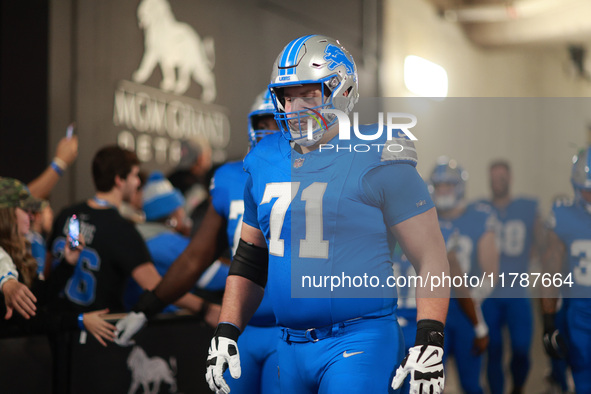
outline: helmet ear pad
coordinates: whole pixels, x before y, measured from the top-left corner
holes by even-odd
[[[347,114],[351,112],[353,108],[357,101],[351,100],[348,99],[348,95],[351,90],[350,86],[349,89],[339,89],[335,91],[333,96],[332,103],[334,108],[343,112]]]

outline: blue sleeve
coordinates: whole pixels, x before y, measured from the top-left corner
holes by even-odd
[[[363,177],[362,184],[363,190],[372,205],[380,207],[382,209],[386,223],[390,227],[429,210],[434,206],[425,183],[418,173],[414,166],[406,164],[391,164],[378,167],[371,170]]]
[[[253,182],[252,178],[249,173],[245,186],[244,193],[244,207],[243,222],[255,228],[259,228],[258,218],[257,211],[257,205],[252,195]]]
[[[227,213],[229,204],[227,201],[229,200],[228,195],[228,191],[221,183],[225,180],[220,175],[220,171],[216,171],[213,178],[211,182],[210,189],[211,201],[214,208],[218,214],[222,217],[226,218],[230,215]]]

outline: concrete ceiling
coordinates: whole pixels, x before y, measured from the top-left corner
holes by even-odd
[[[428,0],[434,5],[441,17],[452,23],[460,24],[468,38],[477,45],[484,47],[499,47],[521,45],[549,45],[562,44],[577,45],[591,42],[591,0]]]

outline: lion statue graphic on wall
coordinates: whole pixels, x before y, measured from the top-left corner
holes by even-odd
[[[213,102],[216,96],[215,78],[212,70],[215,58],[212,38],[201,39],[194,29],[188,24],[177,21],[174,16],[167,0],[142,0],[138,7],[137,12],[139,27],[144,30],[145,44],[144,54],[139,67],[132,75],[132,79],[138,83],[143,83],[150,77],[155,67],[159,64],[164,78],[159,85],[162,90],[173,92],[180,95],[186,92],[190,85],[192,77],[202,88],[202,100],[208,103]]]

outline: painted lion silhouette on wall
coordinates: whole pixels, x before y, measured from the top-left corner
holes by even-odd
[[[133,74],[132,78],[135,82],[142,83],[148,79],[157,65],[161,68],[163,79],[160,84],[161,90],[182,94],[186,92],[190,85],[192,79],[202,87],[202,100],[207,103],[214,102],[216,95],[215,78],[212,71],[215,59],[212,38],[201,39],[194,29],[188,24],[177,21],[174,16],[167,0],[142,0],[138,6],[137,13],[139,26],[144,30],[145,51],[139,67]]]
[[[177,387],[175,376],[177,367],[175,357],[170,357],[170,368],[165,360],[159,357],[148,357],[144,350],[138,346],[134,346],[128,357],[127,362],[128,367],[131,371],[132,375],[132,382],[127,394],[134,394],[141,385],[144,393],[153,394],[159,393],[162,382],[169,384],[169,393],[177,393]],[[150,383],[153,383],[153,390],[150,390]]]

